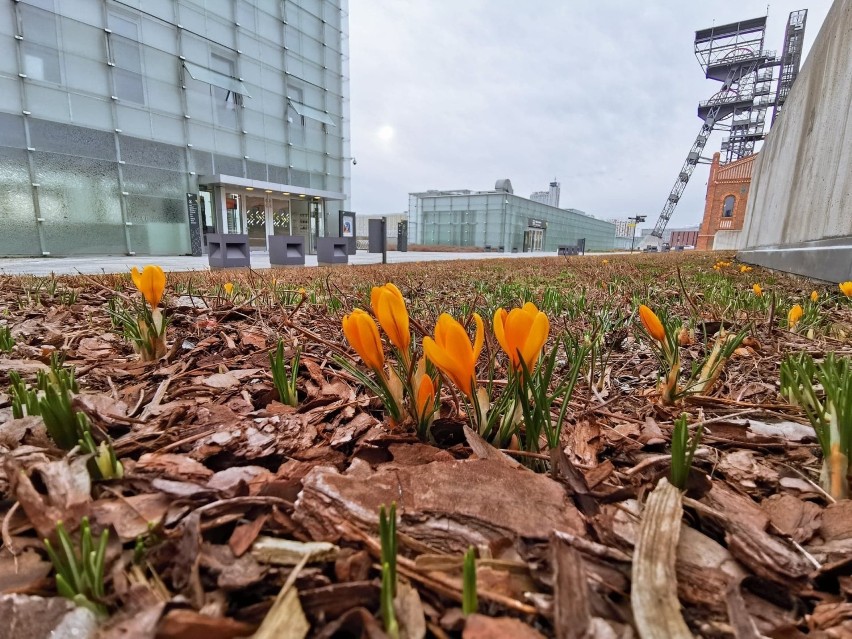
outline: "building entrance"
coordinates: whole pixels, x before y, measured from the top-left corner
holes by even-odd
[[[290,197],[268,194],[262,195],[251,194],[243,197],[245,211],[241,221],[249,239],[250,249],[257,251],[268,251],[267,240],[268,235],[300,235],[305,237],[306,251],[311,254],[316,253],[317,238],[324,236],[324,213],[322,199],[309,199],[305,196]]]
[[[540,228],[528,228],[524,233],[524,243],[523,252],[534,252],[541,251],[543,247],[543,242],[544,230]]]

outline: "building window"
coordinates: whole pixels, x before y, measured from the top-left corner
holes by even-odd
[[[28,5],[23,3],[19,5],[23,38],[22,49],[24,72],[28,78],[60,84],[62,81],[58,40],[58,30],[57,17],[53,11],[53,2],[49,1],[39,3],[43,8]]]
[[[211,84],[211,88],[216,114],[216,123],[220,126],[235,129],[237,128],[237,107],[242,106],[242,95],[231,90],[217,86]],[[236,74],[235,70],[236,66],[235,60],[216,53],[211,53],[211,69],[230,78],[234,78]]]
[[[109,61],[114,67],[113,77],[114,81],[114,93],[119,99],[143,105],[146,104],[144,86],[144,78],[142,64],[142,54],[139,42],[139,22],[131,17],[110,12],[109,17],[109,27],[112,33],[108,34],[107,40]]]
[[[724,199],[723,210],[723,217],[728,218],[732,217],[734,209],[735,203],[735,198],[733,195],[729,195]]]

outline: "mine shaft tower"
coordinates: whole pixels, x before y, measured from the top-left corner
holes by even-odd
[[[766,16],[696,31],[694,46],[695,54],[707,78],[721,83],[720,89],[708,100],[699,103],[697,113],[703,123],[663,208],[652,235],[661,238],[666,227],[697,164],[711,133],[716,129],[728,132],[721,145],[723,163],[729,163],[756,153],[756,144],[764,140],[766,115],[769,108],[773,109],[772,123],[778,116],[800,67],[807,10],[790,12],[785,33],[784,46],[780,56],[764,48]],[[781,67],[775,84],[775,67]]]

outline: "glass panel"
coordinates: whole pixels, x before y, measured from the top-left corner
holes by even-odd
[[[241,194],[229,193],[226,196],[226,210],[227,232],[239,234],[243,232],[243,220],[240,212]]]
[[[290,104],[297,113],[301,116],[308,117],[331,126],[336,126],[332,117],[321,110],[290,100]]]
[[[119,136],[122,160],[129,164],[152,167],[172,171],[182,172],[186,170],[184,150],[180,147],[131,137],[124,135]]]
[[[213,166],[212,154],[203,151],[193,150],[192,152],[192,156],[194,167],[194,171],[199,175],[211,175],[214,173]]]
[[[128,228],[132,250],[139,254],[162,255],[186,254],[191,251],[188,226],[186,220],[186,201],[181,199],[158,197],[151,197],[143,195],[126,196],[126,203],[128,219],[133,225]]]
[[[114,134],[87,128],[32,118],[29,120],[30,140],[33,147],[41,151],[47,151],[75,156],[85,156],[107,160],[116,160]]]
[[[268,174],[270,183],[285,185],[289,184],[289,168],[271,165],[268,165]]]
[[[23,27],[23,34],[25,41],[35,43],[43,44],[55,49],[58,45],[57,38],[57,16],[51,11],[46,11],[34,7],[24,3],[19,5]]]
[[[3,203],[3,212],[0,216],[0,255],[41,255],[41,249],[39,244],[32,199],[31,184],[27,163],[26,151],[0,146],[0,199]],[[11,123],[5,114],[0,114],[3,118],[0,122],[0,141],[2,141],[3,131],[7,124]]]
[[[116,164],[82,157],[38,152],[32,154],[35,166],[41,217],[45,219],[43,226],[45,249],[54,255],[115,253],[124,254],[127,250],[121,213],[119,185]]]
[[[289,200],[272,199],[272,222],[274,235],[291,235],[290,218],[290,204]]]
[[[247,173],[246,177],[253,180],[268,181],[267,170],[266,164],[249,160],[246,163]]]
[[[71,107],[71,118],[74,123],[82,126],[94,128],[99,128],[111,127],[112,119],[111,104],[107,100],[94,98],[75,93],[70,93],[69,96]]]
[[[291,199],[290,204],[292,227],[292,234],[305,237],[306,245],[306,250],[310,253],[314,252],[311,234],[311,229],[309,209],[309,205],[307,199],[298,197]]]
[[[250,248],[266,250],[266,217],[264,199],[263,197],[246,197],[246,225]]]
[[[295,186],[310,187],[310,174],[306,171],[292,169],[290,170],[291,180],[292,180],[291,184]]]
[[[142,105],[146,104],[143,75],[119,68],[115,68],[113,72],[114,76],[115,95],[120,99]]]
[[[57,83],[61,83],[61,76],[59,59],[59,55],[56,49],[39,45],[29,42],[23,42],[22,49],[24,72],[30,79]]]
[[[154,195],[176,199],[185,195],[186,190],[185,175],[181,173],[134,165],[126,163],[123,167],[123,182],[125,191],[134,194]]]
[[[114,35],[110,35],[110,50],[112,54],[112,61],[120,68],[136,72],[142,72],[141,53],[140,47],[137,40],[133,40]]]
[[[239,22],[242,28],[246,29],[248,31],[255,31],[256,27],[255,18],[255,7],[250,5],[250,3],[246,0],[237,0],[237,22]]]
[[[230,73],[224,73],[205,68],[188,62],[184,62],[184,66],[187,70],[193,79],[218,87],[227,91],[238,93],[251,98],[245,85],[237,79],[233,77],[233,62],[225,59],[213,54],[212,59],[224,60],[230,64]]]
[[[216,154],[214,157],[215,161],[215,173],[238,177],[244,177],[243,172],[243,164],[241,159]]]
[[[21,96],[21,91],[22,85],[17,77],[13,79],[10,77],[4,77],[0,71],[0,112],[20,113],[22,109]],[[15,65],[17,68],[17,63],[15,60]],[[13,72],[18,72],[16,68]]]
[[[0,113],[0,146],[14,147],[20,149],[26,148],[26,142],[24,129],[23,118],[12,114]],[[26,159],[24,159],[24,164],[26,163]]]

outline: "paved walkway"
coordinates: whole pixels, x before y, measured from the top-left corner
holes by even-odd
[[[158,264],[167,272],[178,271],[208,270],[207,256],[199,257],[177,256],[158,257],[114,256],[93,256],[87,257],[44,258],[16,258],[0,259],[0,273],[5,274],[57,275],[82,273],[89,274],[128,272],[132,266],[142,267],[147,264]],[[406,252],[388,251],[388,263],[460,260],[475,260],[504,258],[555,257],[555,252],[521,253],[477,252]],[[356,255],[350,256],[349,263],[354,265],[375,264],[381,263],[382,254],[372,254],[365,251],[358,251]],[[270,268],[268,253],[252,253],[252,267],[260,269]],[[317,266],[317,257],[309,254],[306,258],[306,266]]]

